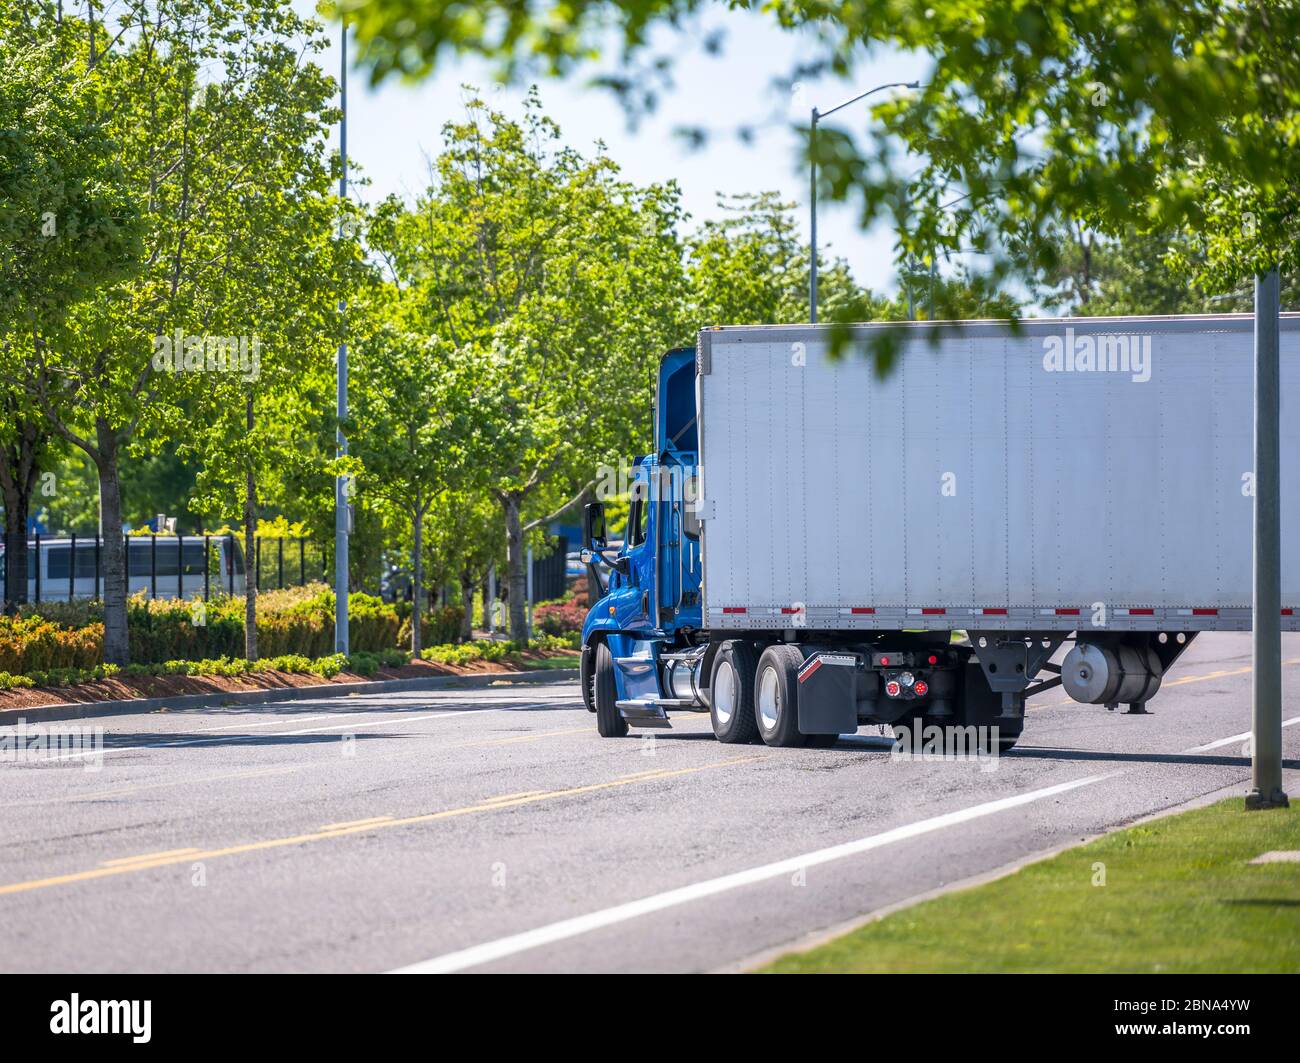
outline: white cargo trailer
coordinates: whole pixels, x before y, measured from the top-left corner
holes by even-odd
[[[1076,701],[1143,713],[1171,666],[1199,632],[1251,626],[1253,469],[1253,317],[1246,315],[1025,320],[1021,322],[886,323],[851,326],[844,349],[832,351],[833,326],[718,327],[701,331],[696,352],[669,352],[660,369],[655,455],[641,460],[627,541],[613,560],[603,555],[603,509],[589,506],[587,558],[606,559],[614,571],[583,632],[585,691],[603,734],[618,735],[633,726],[667,726],[670,710],[709,710],[719,739],[795,746],[877,722],[916,732],[932,724],[995,729],[989,742],[1008,749],[1021,733],[1026,699],[1059,686]],[[1281,320],[1282,522],[1282,628],[1300,629],[1300,315],[1289,313]],[[871,353],[886,332],[898,346],[894,371],[878,375]]]
[[[1028,320],[1014,333],[1005,323],[907,324],[895,372],[879,378],[865,348],[880,324],[855,327],[851,349],[832,359],[826,327],[728,327],[702,333],[697,381],[701,440],[704,614],[709,629],[788,628],[791,607],[808,629],[1074,630],[1097,619],[1114,631],[1243,630],[1250,628],[1252,535],[1252,317],[1216,316]],[[1284,627],[1300,622],[1300,315],[1284,315],[1281,333],[1282,506]]]

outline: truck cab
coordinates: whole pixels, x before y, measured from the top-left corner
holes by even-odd
[[[673,696],[674,677],[679,684],[691,669],[685,662],[701,663],[706,649],[702,636],[698,440],[695,387],[695,350],[689,347],[668,351],[660,361],[656,391],[654,453],[639,457],[633,464],[628,518],[621,545],[611,545],[602,500],[588,504],[584,513],[584,561],[600,594],[589,611],[582,633],[582,688],[587,708],[597,713],[596,683],[600,681],[604,712],[597,712],[601,733],[615,736],[627,733],[629,719],[640,726],[668,727],[667,708],[703,708],[689,683],[682,687],[682,696]],[[661,677],[668,678],[668,691],[661,686]]]

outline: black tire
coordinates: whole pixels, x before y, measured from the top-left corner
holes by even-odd
[[[593,674],[593,699],[595,706],[598,732],[602,738],[623,737],[628,734],[629,726],[616,706],[617,696],[612,655],[607,644],[602,642],[597,646]]]
[[[754,710],[755,724],[762,739],[767,745],[775,747],[797,747],[806,745],[809,737],[799,731],[797,702],[798,692],[798,672],[804,661],[803,655],[797,647],[787,644],[775,644],[766,648],[759,660],[754,683]]]
[[[759,736],[753,706],[754,679],[757,666],[757,653],[748,642],[733,640],[722,644],[715,656],[712,667],[709,695],[710,711],[715,737],[722,742],[730,744],[751,743]]]

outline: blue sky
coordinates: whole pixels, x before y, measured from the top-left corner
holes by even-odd
[[[811,106],[826,110],[850,96],[884,82],[925,79],[926,58],[881,50],[862,61],[852,83],[831,76],[802,81],[795,92],[776,84],[814,53],[807,37],[780,31],[770,19],[748,13],[717,10],[705,15],[685,34],[662,34],[652,43],[675,54],[674,88],[661,94],[657,112],[632,129],[617,99],[605,90],[586,87],[579,78],[538,83],[546,112],[560,124],[566,143],[585,151],[600,139],[628,178],[640,183],[677,179],[685,205],[695,221],[718,215],[715,194],[774,190],[800,205],[801,224],[807,227],[808,176],[798,157],[800,141],[794,123],[806,124]],[[428,158],[438,152],[442,123],[462,113],[463,83],[482,87],[495,107],[517,115],[526,85],[496,88],[485,64],[451,59],[418,86],[392,81],[372,90],[365,72],[349,72],[349,159],[363,168],[371,183],[364,195],[369,200],[393,193],[410,198],[424,186]],[[819,205],[819,238],[823,251],[846,257],[859,281],[877,290],[893,288],[892,236],[884,229],[861,233],[852,207]],[[674,129],[699,124],[718,131],[703,148],[691,149],[674,136]],[[865,103],[835,115],[834,121],[861,134],[870,118]],[[699,44],[714,28],[726,32],[721,54],[707,55]],[[328,31],[334,43],[321,61],[338,76],[338,25]],[[759,128],[752,144],[741,143],[731,132],[746,123]],[[311,14],[315,0],[294,0],[295,9]]]

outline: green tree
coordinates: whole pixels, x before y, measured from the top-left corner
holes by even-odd
[[[359,336],[354,329],[351,406],[350,453],[364,465],[358,490],[389,502],[409,524],[414,607],[411,622],[411,650],[417,657],[422,649],[421,617],[425,598],[426,518],[445,493],[477,475],[469,445],[473,412],[465,367],[450,344],[436,336],[423,335],[407,324],[403,295],[394,285],[380,285],[369,295],[369,305],[355,309],[353,317],[369,316],[374,323]]]
[[[1108,237],[1076,225],[1060,227],[1060,246],[1053,267],[1037,277],[1035,299],[1044,306],[1080,316],[1247,312],[1253,309],[1253,287],[1247,280],[1222,293],[1207,292],[1198,280],[1205,266],[1193,241],[1183,236],[1130,231],[1119,237]],[[1300,273],[1283,277],[1282,309],[1300,309]]]
[[[717,197],[723,217],[707,221],[687,239],[687,270],[694,326],[789,323],[809,320],[809,245],[800,238],[794,203],[783,201],[776,192]],[[857,310],[884,303],[858,288],[842,258],[827,262],[819,255],[819,311],[828,316],[841,314],[850,306]]]
[[[282,291],[300,293],[321,275],[314,235],[333,173],[324,148],[336,114],[330,105],[335,84],[307,58],[324,45],[316,29],[273,0],[129,0],[119,7],[111,39],[107,27],[82,22],[90,42],[83,76],[98,98],[103,133],[116,142],[127,188],[142,220],[144,235],[137,276],[105,286],[76,308],[66,342],[38,345],[35,354],[44,378],[37,395],[54,430],[89,456],[98,473],[104,538],[105,660],[120,664],[128,658],[119,466],[123,455],[145,453],[190,430],[185,411],[215,384],[250,375],[252,335],[270,319],[261,309]]]
[[[785,0],[763,8],[776,23],[801,36],[800,68],[854,75],[870,60],[871,46],[885,42],[929,59],[922,93],[875,105],[872,140],[865,146],[842,127],[822,127],[817,148],[822,193],[860,201],[863,228],[888,217],[896,229],[900,262],[974,249],[995,256],[988,272],[1019,271],[1027,278],[1055,263],[1054,225],[1080,223],[1114,238],[1128,231],[1184,236],[1198,252],[1186,260],[1207,292],[1228,292],[1254,274],[1275,267],[1292,272],[1300,263],[1300,155],[1294,149],[1300,114],[1300,64],[1294,62],[1300,7],[1294,0],[1245,4],[1175,0],[1145,0],[1142,4],[1008,0]],[[689,24],[685,16],[711,6],[702,0],[547,0],[522,6],[511,0],[483,0],[470,14],[451,0],[335,0],[357,30],[363,58],[378,79],[394,71],[420,77],[445,53],[468,53],[498,60],[506,77],[535,66],[560,75],[622,46],[618,62],[625,68],[648,51],[655,27]],[[652,96],[637,79],[613,76],[605,81],[636,101]],[[1013,240],[1029,254],[1015,257],[1005,254]]]
[[[95,94],[82,76],[87,48],[71,24],[33,23],[37,5],[0,10],[0,491],[5,511],[4,600],[8,611],[27,599],[27,523],[38,475],[49,466],[49,426],[34,399],[35,348],[63,332],[70,309],[101,285],[129,276],[138,239],[133,206],[126,197],[114,143],[97,122]]]
[[[453,350],[472,386],[465,397],[476,413],[471,459],[503,512],[511,635],[525,638],[525,536],[581,497],[601,462],[648,437],[644,398],[651,390],[657,354],[690,331],[684,324],[682,251],[675,231],[680,215],[674,186],[635,187],[619,178],[615,165],[602,152],[590,160],[561,145],[559,129],[543,115],[534,93],[518,123],[471,98],[465,120],[444,127],[444,149],[436,161],[434,183],[412,210],[393,217],[387,242],[395,275],[419,310],[424,329]]]
[[[464,613],[460,633],[462,641],[472,637],[474,596],[476,591],[485,591],[490,569],[504,560],[503,543],[500,533],[500,512],[493,499],[478,489],[447,491],[440,495],[431,515],[430,551],[434,577],[440,585],[454,584],[458,588],[460,605]]]

